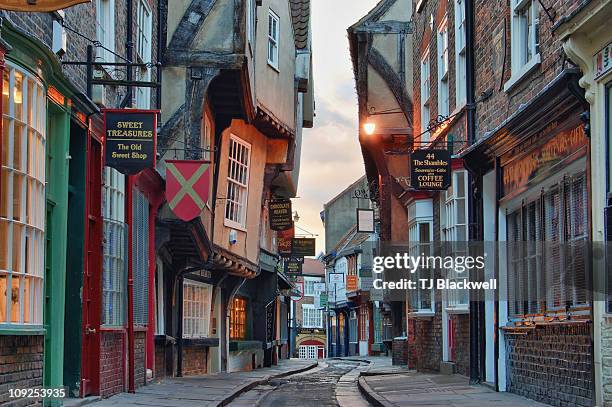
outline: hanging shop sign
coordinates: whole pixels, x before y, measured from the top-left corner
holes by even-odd
[[[292,212],[292,206],[291,202],[288,198],[287,200],[281,200],[271,201],[269,205],[269,213],[270,229],[274,231],[282,231],[290,229],[293,227]]]
[[[436,149],[422,149],[411,152],[410,164],[411,184],[413,189],[420,190],[434,191],[445,190],[449,188],[451,184],[451,155],[448,150]]]
[[[313,284],[313,289],[315,293],[321,293],[326,291],[326,283],[322,282],[318,282]]]
[[[319,307],[322,308],[326,308],[328,305],[328,294],[326,293],[321,293],[319,297]]]
[[[372,233],[375,231],[374,226],[374,210],[370,209],[357,209],[357,233]]]
[[[302,275],[303,265],[303,259],[297,258],[289,258],[284,261],[284,271],[286,275],[291,276],[300,276]]]
[[[299,282],[295,282],[296,289],[292,292],[291,300],[295,301],[299,301],[303,298],[304,290],[304,283],[305,282],[301,281]]]
[[[211,165],[209,161],[196,161],[166,160],[166,199],[170,208],[177,217],[186,222],[196,218],[201,214],[204,209],[209,198],[210,186],[210,177]]]
[[[105,134],[105,165],[116,169],[126,175],[138,173],[147,168],[154,168],[156,164],[156,143],[157,115],[158,111],[150,110],[116,109],[104,110]]]
[[[342,273],[328,273],[328,278],[330,285],[341,286],[344,284],[344,274]]]
[[[275,340],[276,336],[275,337],[276,317],[275,319],[276,313],[276,301],[273,301],[266,305],[266,342],[270,343]]]
[[[347,277],[346,290],[350,292],[359,290],[358,289],[358,276],[354,275],[348,275]]]
[[[524,144],[509,152],[501,158],[503,196],[514,195],[526,189],[531,184],[536,183],[578,159],[586,155],[588,141],[584,133],[583,124],[562,130],[542,144],[534,147]],[[550,136],[550,132],[557,132],[561,126],[558,122],[553,122],[533,139],[542,140]],[[528,147],[528,151],[523,150]]]
[[[597,79],[601,77],[611,70],[612,70],[612,42],[608,44],[594,56],[594,66],[595,70],[594,75],[594,79]]]
[[[292,251],[291,249],[292,256],[297,257],[316,256],[315,249],[316,239],[312,238],[293,238],[292,241]]]
[[[294,227],[292,224],[292,227],[286,230],[277,232],[277,247],[279,255],[283,257],[287,257],[291,256],[292,252],[292,243],[294,236]]]
[[[51,12],[67,8],[79,4],[92,2],[90,0],[3,0],[0,4],[0,9],[24,12]]]

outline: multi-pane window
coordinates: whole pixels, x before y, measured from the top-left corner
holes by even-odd
[[[429,52],[426,52],[421,61],[421,73],[420,78],[421,98],[421,123],[422,141],[429,141],[429,132],[426,132],[430,121],[430,75]]]
[[[369,312],[367,304],[364,304],[359,307],[358,311],[359,325],[359,341],[369,341]]]
[[[148,0],[137,0],[136,40],[136,54],[140,63],[151,63],[152,15],[151,10],[148,4]],[[151,95],[149,87],[138,87],[136,90],[136,107],[146,109],[150,107],[150,101]],[[150,81],[151,76],[149,67],[144,67],[139,69],[138,80],[145,81]]]
[[[320,282],[320,278],[313,278],[305,277],[304,280],[304,295],[312,297],[313,296],[318,295],[318,291],[317,293],[314,288],[315,284]]]
[[[382,343],[384,335],[383,321],[383,317],[380,309],[374,305],[373,312],[374,334],[374,343]]]
[[[316,308],[314,304],[302,304],[302,326],[305,328],[323,328],[322,319],[322,310],[317,308]]]
[[[186,279],[183,282],[183,338],[204,338],[209,336],[209,320],[211,309],[211,285]]]
[[[433,231],[433,209],[431,200],[416,201],[409,205],[408,210],[409,253],[412,256],[429,256],[431,254],[431,246]],[[413,312],[433,312],[434,308],[434,289],[424,289],[419,286],[416,290],[411,290],[410,294],[411,298],[411,307]],[[420,268],[414,275],[417,280],[422,279],[433,279],[433,270],[429,268]]]
[[[466,60],[466,23],[465,0],[455,0],[455,73],[456,95],[456,106],[459,107],[463,106],[466,102],[466,83],[467,79]]]
[[[3,75],[2,102],[2,154],[0,161],[0,324],[42,325],[45,242],[45,225],[46,203],[45,196],[46,92],[41,82],[32,75],[8,62]]]
[[[98,46],[96,53],[96,60],[103,62],[115,62],[115,56],[113,53],[115,49],[115,0],[96,0],[96,27],[97,39],[104,48]]]
[[[524,204],[507,215],[508,253],[508,291],[509,313],[511,317],[518,318],[534,314],[562,310],[590,303],[587,289],[589,272],[586,242],[588,238],[588,209],[586,179],[584,173],[576,176],[567,178],[543,192],[541,196]]]
[[[441,214],[440,218],[441,228],[441,239],[444,243],[445,252],[444,256],[462,257],[468,255],[468,231],[467,227],[468,219],[466,196],[468,178],[466,170],[459,170],[452,173],[452,182],[450,187],[443,195],[444,199],[441,203]],[[454,309],[460,308],[467,309],[469,299],[469,295],[467,289],[446,290],[447,307]],[[468,275],[467,271],[459,272],[454,269],[445,270],[447,279],[458,282],[467,279]]]
[[[135,324],[143,326],[148,324],[149,264],[149,203],[145,196],[137,188],[133,188],[133,192],[132,209],[133,213],[132,234],[132,262],[134,286],[133,290],[134,294],[134,320]]]
[[[106,325],[119,326],[124,325],[125,313],[126,271],[127,251],[127,228],[125,222],[125,179],[124,175],[109,167],[105,167],[104,172],[103,201],[104,233],[103,277],[103,308],[102,323]]]
[[[438,115],[447,116],[449,115],[449,77],[448,42],[448,28],[447,19],[445,18],[438,28],[437,38],[438,62]]]
[[[354,343],[358,342],[358,320],[356,311],[352,310],[350,314],[349,321],[349,342]]]
[[[248,195],[248,186],[251,145],[233,136],[230,139],[227,182],[227,190],[225,214],[226,223],[230,226],[242,228],[246,227],[246,207]]]
[[[270,9],[268,19],[268,64],[278,70],[279,66],[279,24],[279,17]]]
[[[231,303],[230,312],[230,339],[235,340],[242,340],[246,339],[246,309],[247,303],[246,299],[239,297],[235,297]]]
[[[246,4],[247,14],[247,27],[246,29],[248,42],[253,48],[255,38],[257,17],[256,16],[257,11],[256,10],[256,4],[255,0],[247,0]]]
[[[533,63],[535,58],[539,53],[539,29],[539,13],[538,0],[511,0],[513,18],[511,26],[512,46],[512,63],[513,75],[519,74],[522,68]]]

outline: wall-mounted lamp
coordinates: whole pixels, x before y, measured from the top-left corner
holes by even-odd
[[[376,124],[372,122],[367,122],[363,125],[365,133],[368,135],[373,135],[376,130]]]

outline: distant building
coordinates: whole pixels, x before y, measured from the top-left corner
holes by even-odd
[[[303,298],[295,303],[295,316],[297,331],[296,339],[295,356],[304,359],[315,359],[327,357],[326,314],[320,303],[320,294],[326,291],[317,290],[317,285],[321,285],[325,286],[325,266],[323,262],[317,259],[305,258],[303,266],[302,280],[304,285]]]

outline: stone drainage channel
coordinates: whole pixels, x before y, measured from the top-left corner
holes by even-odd
[[[365,407],[370,405],[361,395],[357,386],[357,381],[361,372],[369,368],[367,363],[354,360],[340,360],[330,359],[319,362],[319,366],[308,371],[276,379],[272,379],[244,393],[227,405],[233,407],[251,407],[255,406],[264,407],[296,406],[313,407],[329,406],[352,407]]]

